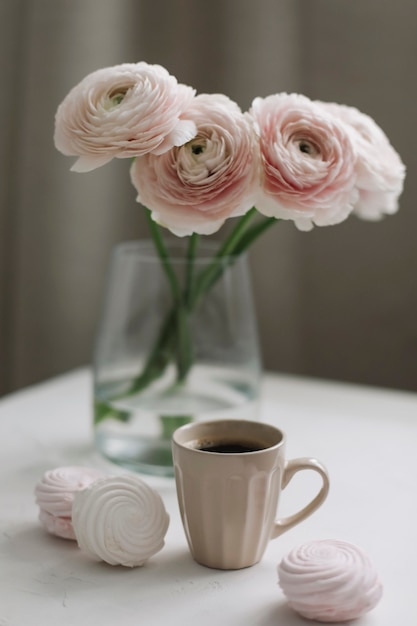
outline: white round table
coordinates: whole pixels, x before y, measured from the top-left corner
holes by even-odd
[[[290,610],[277,583],[276,565],[290,549],[309,540],[332,538],[350,541],[362,547],[373,560],[385,588],[380,605],[354,623],[358,626],[412,626],[417,623],[416,593],[417,573],[417,472],[415,464],[417,437],[417,394],[273,374],[264,376],[261,419],[278,425],[288,434],[287,457],[315,456],[327,466],[332,484],[328,499],[317,513],[270,544],[262,561],[254,567],[237,571],[211,570],[195,563],[190,555],[180,521],[173,479],[142,477],[161,493],[171,519],[164,548],[141,568],[130,569],[93,562],[72,542],[48,535],[37,521],[38,512],[33,493],[34,486],[46,470],[62,465],[84,464],[103,468],[111,474],[122,471],[99,458],[92,448],[90,403],[91,377],[89,369],[81,369],[3,398],[0,402],[0,626],[154,626],[166,624],[173,626],[278,626],[300,626],[308,623]],[[302,505],[318,487],[314,473],[296,476],[282,495],[279,514],[284,516]]]

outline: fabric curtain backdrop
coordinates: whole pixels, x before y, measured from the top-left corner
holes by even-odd
[[[189,0],[2,0],[0,7],[1,97],[0,194],[0,391],[1,395],[89,362],[110,252],[115,243],[147,236],[143,212],[129,182],[128,163],[121,159],[87,175],[68,172],[72,161],[56,152],[52,142],[55,108],[74,84],[99,67],[142,60],[163,65],[181,81],[195,86],[199,92],[224,92],[246,109],[254,97],[283,91],[304,93],[310,97],[352,105],[371,115],[382,126],[412,173],[415,169],[417,156],[409,134],[415,119],[416,86],[414,64],[417,53],[417,5],[414,0],[365,0],[361,2],[317,0],[212,0],[208,2]],[[300,234],[291,223],[279,223],[252,248],[250,256],[265,369],[417,390],[417,247],[414,240],[417,227],[415,176],[409,176],[398,215],[373,225],[353,218],[338,226]]]

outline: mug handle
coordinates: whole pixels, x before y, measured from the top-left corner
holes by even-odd
[[[298,458],[286,462],[284,469],[282,483],[282,490],[286,487],[297,472],[304,470],[313,470],[320,474],[322,480],[322,484],[321,488],[317,494],[304,508],[290,516],[276,520],[272,530],[271,539],[276,538],[306,518],[319,508],[326,498],[329,490],[329,477],[326,468],[317,460],[313,458]]]

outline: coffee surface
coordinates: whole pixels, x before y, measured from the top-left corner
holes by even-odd
[[[266,446],[260,442],[244,441],[214,441],[207,440],[196,443],[195,448],[202,451],[215,453],[234,454],[253,452],[261,450],[266,448]]]

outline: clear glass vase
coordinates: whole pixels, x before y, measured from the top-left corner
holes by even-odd
[[[245,254],[216,261],[214,255],[218,247],[206,242],[201,244],[192,264],[186,257],[185,240],[168,241],[169,268],[175,275],[175,290],[164,265],[156,252],[152,241],[135,241],[118,245],[113,252],[107,280],[107,288],[97,335],[94,359],[94,435],[96,448],[107,459],[132,470],[155,475],[172,476],[171,435],[178,426],[194,420],[224,418],[257,419],[261,366],[257,331],[247,259]]]

